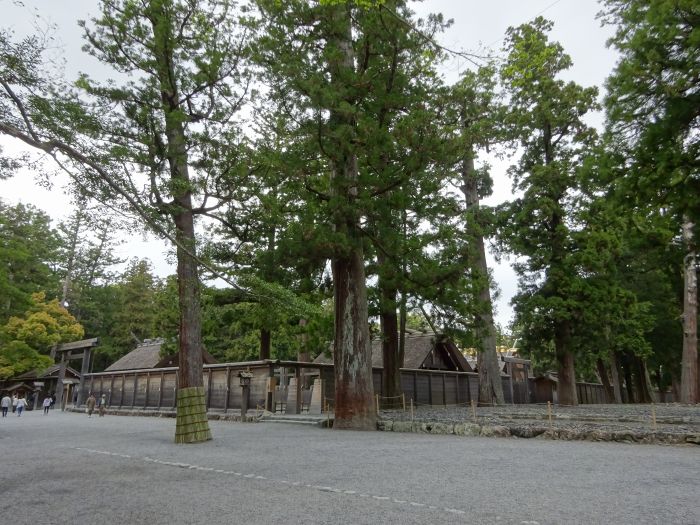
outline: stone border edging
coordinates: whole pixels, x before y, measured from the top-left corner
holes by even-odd
[[[634,430],[574,429],[542,426],[496,425],[481,425],[474,423],[450,423],[418,420],[408,421],[379,420],[377,424],[377,431],[407,432],[466,436],[531,438],[573,441],[574,440],[673,445],[686,444],[695,444],[700,445],[700,434],[694,433],[659,432],[646,432]]]

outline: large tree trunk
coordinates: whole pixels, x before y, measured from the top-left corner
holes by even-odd
[[[180,314],[179,337],[179,361],[175,443],[192,443],[210,440],[211,435],[208,423],[203,382],[203,358],[202,354],[200,289],[197,264],[193,257],[195,249],[194,227],[192,213],[188,211],[175,216],[177,239],[181,245],[177,249],[177,263],[178,293]],[[184,200],[190,200],[188,195]],[[183,247],[188,248],[186,253]]]
[[[349,258],[335,258],[332,263],[334,284],[335,324],[334,357],[335,381],[335,412],[334,429],[376,430],[376,415],[372,374],[366,291],[363,253],[360,249],[352,251]]]
[[[619,404],[623,404],[622,385],[622,375],[620,372],[619,360],[618,356],[616,352],[611,352],[611,364],[610,366],[613,384],[612,383],[613,388],[615,403]]]
[[[399,360],[399,322],[397,312],[397,291],[383,284],[380,276],[379,287],[381,296],[380,303],[380,316],[382,339],[382,355],[383,359],[382,382],[384,390],[382,394],[385,398],[385,406],[393,408],[401,405],[400,397],[402,392],[400,373],[401,364]]]
[[[334,360],[335,380],[335,429],[376,430],[376,414],[371,363],[371,354],[364,261],[363,238],[360,226],[361,213],[357,209],[358,181],[359,173],[354,141],[346,134],[355,132],[356,126],[353,113],[346,108],[355,104],[351,97],[345,105],[339,104],[331,109],[329,124],[332,133],[337,133],[337,148],[332,154],[332,192],[339,205],[335,208],[334,226],[338,235],[343,237],[343,246],[339,246],[332,260],[335,314]],[[348,82],[354,75],[354,54],[352,38],[352,3],[340,3],[329,8],[335,24],[327,44],[332,58],[328,65],[331,75],[331,87],[339,93],[351,92]]]
[[[624,376],[626,397],[626,403],[635,403],[636,401],[634,390],[634,386],[629,358],[625,353],[620,353],[620,362],[622,366],[622,375]]]
[[[574,363],[574,355],[569,347],[571,338],[570,329],[567,322],[560,322],[555,325],[555,348],[558,365],[558,404],[566,406],[574,406],[578,405]]]
[[[475,317],[476,335],[479,342],[477,358],[479,381],[479,404],[488,406],[496,404],[504,405],[504,397],[496,346],[496,333],[493,315],[493,306],[490,294],[489,277],[482,230],[480,223],[478,185],[478,181],[474,163],[474,151],[468,151],[463,159],[462,170],[463,184],[461,188],[464,195],[468,214],[468,221],[467,226],[470,237],[470,251],[469,258],[472,280],[478,285],[477,310]]]
[[[265,360],[270,359],[271,353],[271,331],[265,328],[261,328],[260,333],[259,360]]]
[[[70,233],[68,259],[66,267],[66,273],[62,287],[61,300],[61,305],[65,307],[71,290],[72,279],[75,263],[77,247],[84,213],[79,207],[72,219],[73,221]]]
[[[196,257],[196,247],[192,199],[192,189],[189,173],[186,137],[183,122],[172,48],[173,32],[172,20],[166,6],[161,2],[152,0],[150,4],[151,18],[155,37],[153,51],[156,61],[155,66],[159,80],[167,143],[167,155],[175,205],[169,208],[176,227],[178,295],[180,315],[179,338],[179,361],[175,443],[191,443],[211,440],[211,435],[208,423],[203,382],[203,353],[200,295],[200,287]]]
[[[605,365],[602,359],[598,358],[596,363],[597,367],[598,374],[604,389],[606,403],[613,403],[615,399],[612,385],[611,385]]]
[[[688,252],[684,260],[684,276],[683,333],[683,348],[681,372],[680,403],[698,403],[698,364],[697,341],[697,271],[695,267],[696,256],[695,255],[693,230],[695,225],[685,218],[683,226],[683,236]]]

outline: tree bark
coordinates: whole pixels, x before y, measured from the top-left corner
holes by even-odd
[[[334,224],[336,232],[343,237],[343,245],[337,248],[331,262],[334,286],[335,324],[334,353],[335,393],[335,410],[334,429],[376,430],[376,414],[371,363],[371,354],[364,261],[363,238],[360,226],[360,213],[357,209],[358,181],[359,173],[354,141],[344,135],[357,133],[353,111],[348,109],[354,106],[352,95],[348,94],[348,99],[331,109],[329,123],[332,133],[339,135],[336,151],[332,152],[332,192],[339,205],[335,209]],[[329,63],[331,86],[337,93],[350,93],[349,79],[354,75],[355,61],[352,38],[352,3],[341,3],[330,8],[334,26],[327,43],[332,58]]]
[[[558,401],[559,405],[570,406],[574,406],[578,405],[574,363],[574,354],[569,348],[571,336],[570,329],[567,322],[558,322],[555,326],[555,347],[558,364]]]
[[[335,412],[334,429],[376,430],[376,413],[373,387],[364,264],[361,249],[352,251],[348,258],[335,258],[332,263],[334,284],[335,324],[334,356],[335,382]]]
[[[172,217],[176,227],[178,295],[180,315],[179,338],[179,360],[175,443],[191,443],[210,440],[211,436],[206,411],[205,395],[203,385],[203,361],[202,352],[200,286],[196,258],[196,247],[191,185],[189,173],[186,136],[181,114],[176,72],[173,65],[174,58],[172,48],[173,32],[172,21],[166,7],[159,0],[151,0],[150,7],[154,36],[153,45],[165,124],[168,164],[173,191]]]
[[[470,147],[462,161],[462,185],[461,189],[464,195],[468,216],[468,222],[467,226],[470,237],[470,251],[469,255],[470,267],[473,281],[478,284],[477,307],[475,317],[476,334],[479,344],[477,360],[479,379],[479,405],[504,405],[504,397],[496,346],[496,333],[493,315],[493,306],[490,294],[489,277],[483,234],[481,230],[479,208],[478,181],[474,161],[474,152]]]
[[[260,331],[260,335],[259,360],[265,360],[270,359],[271,353],[271,331],[263,327]]]
[[[698,363],[697,340],[697,281],[696,258],[694,246],[694,237],[693,230],[695,225],[684,217],[683,236],[688,252],[684,260],[684,289],[683,320],[683,348],[681,368],[680,403],[698,404]]]
[[[75,212],[71,231],[69,232],[70,236],[69,242],[70,244],[66,272],[62,288],[61,299],[61,306],[65,306],[71,290],[72,278],[75,264],[76,252],[82,221],[84,214],[80,208]]]
[[[380,303],[380,318],[382,341],[382,355],[383,359],[382,382],[384,391],[381,395],[385,396],[384,405],[390,408],[394,408],[401,405],[400,397],[402,392],[400,373],[401,364],[399,360],[399,322],[397,312],[397,290],[383,283],[380,275],[379,286],[381,296]]]
[[[612,384],[614,396],[615,403],[619,404],[623,404],[622,390],[621,375],[619,371],[618,359],[615,352],[611,352],[611,364],[610,366],[613,384]]]
[[[605,365],[602,359],[598,357],[596,364],[599,377],[604,388],[605,397],[606,403],[613,403],[615,398],[612,385],[611,385]]]

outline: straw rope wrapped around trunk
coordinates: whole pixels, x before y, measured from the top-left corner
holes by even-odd
[[[205,394],[204,387],[188,387],[177,390],[177,403],[176,424],[175,443],[195,443],[210,440],[212,439],[208,423],[205,399]]]

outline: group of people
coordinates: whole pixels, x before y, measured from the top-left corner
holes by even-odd
[[[97,405],[99,414],[100,417],[103,417],[105,413],[107,404],[107,399],[106,394],[102,394],[102,395],[98,402],[93,393],[91,392],[88,397],[86,401],[86,412],[88,415],[88,417],[91,417]]]
[[[29,404],[26,397],[19,397],[15,393],[11,398],[7,393],[0,401],[0,406],[2,410],[2,418],[6,417],[11,406],[12,412],[17,414],[17,416],[21,416],[25,408]],[[93,393],[90,393],[86,401],[86,412],[90,418],[97,406],[100,418],[105,415],[107,404],[107,399],[106,394],[102,394],[101,399],[97,400]],[[46,396],[43,401],[44,416],[48,414],[50,409],[54,404],[55,400],[55,396]]]
[[[13,394],[12,399],[7,393],[0,401],[0,407],[2,411],[2,418],[7,417],[8,412],[10,407],[12,408],[12,412],[15,413],[20,418],[25,408],[29,404],[26,397],[18,397],[17,394]]]

